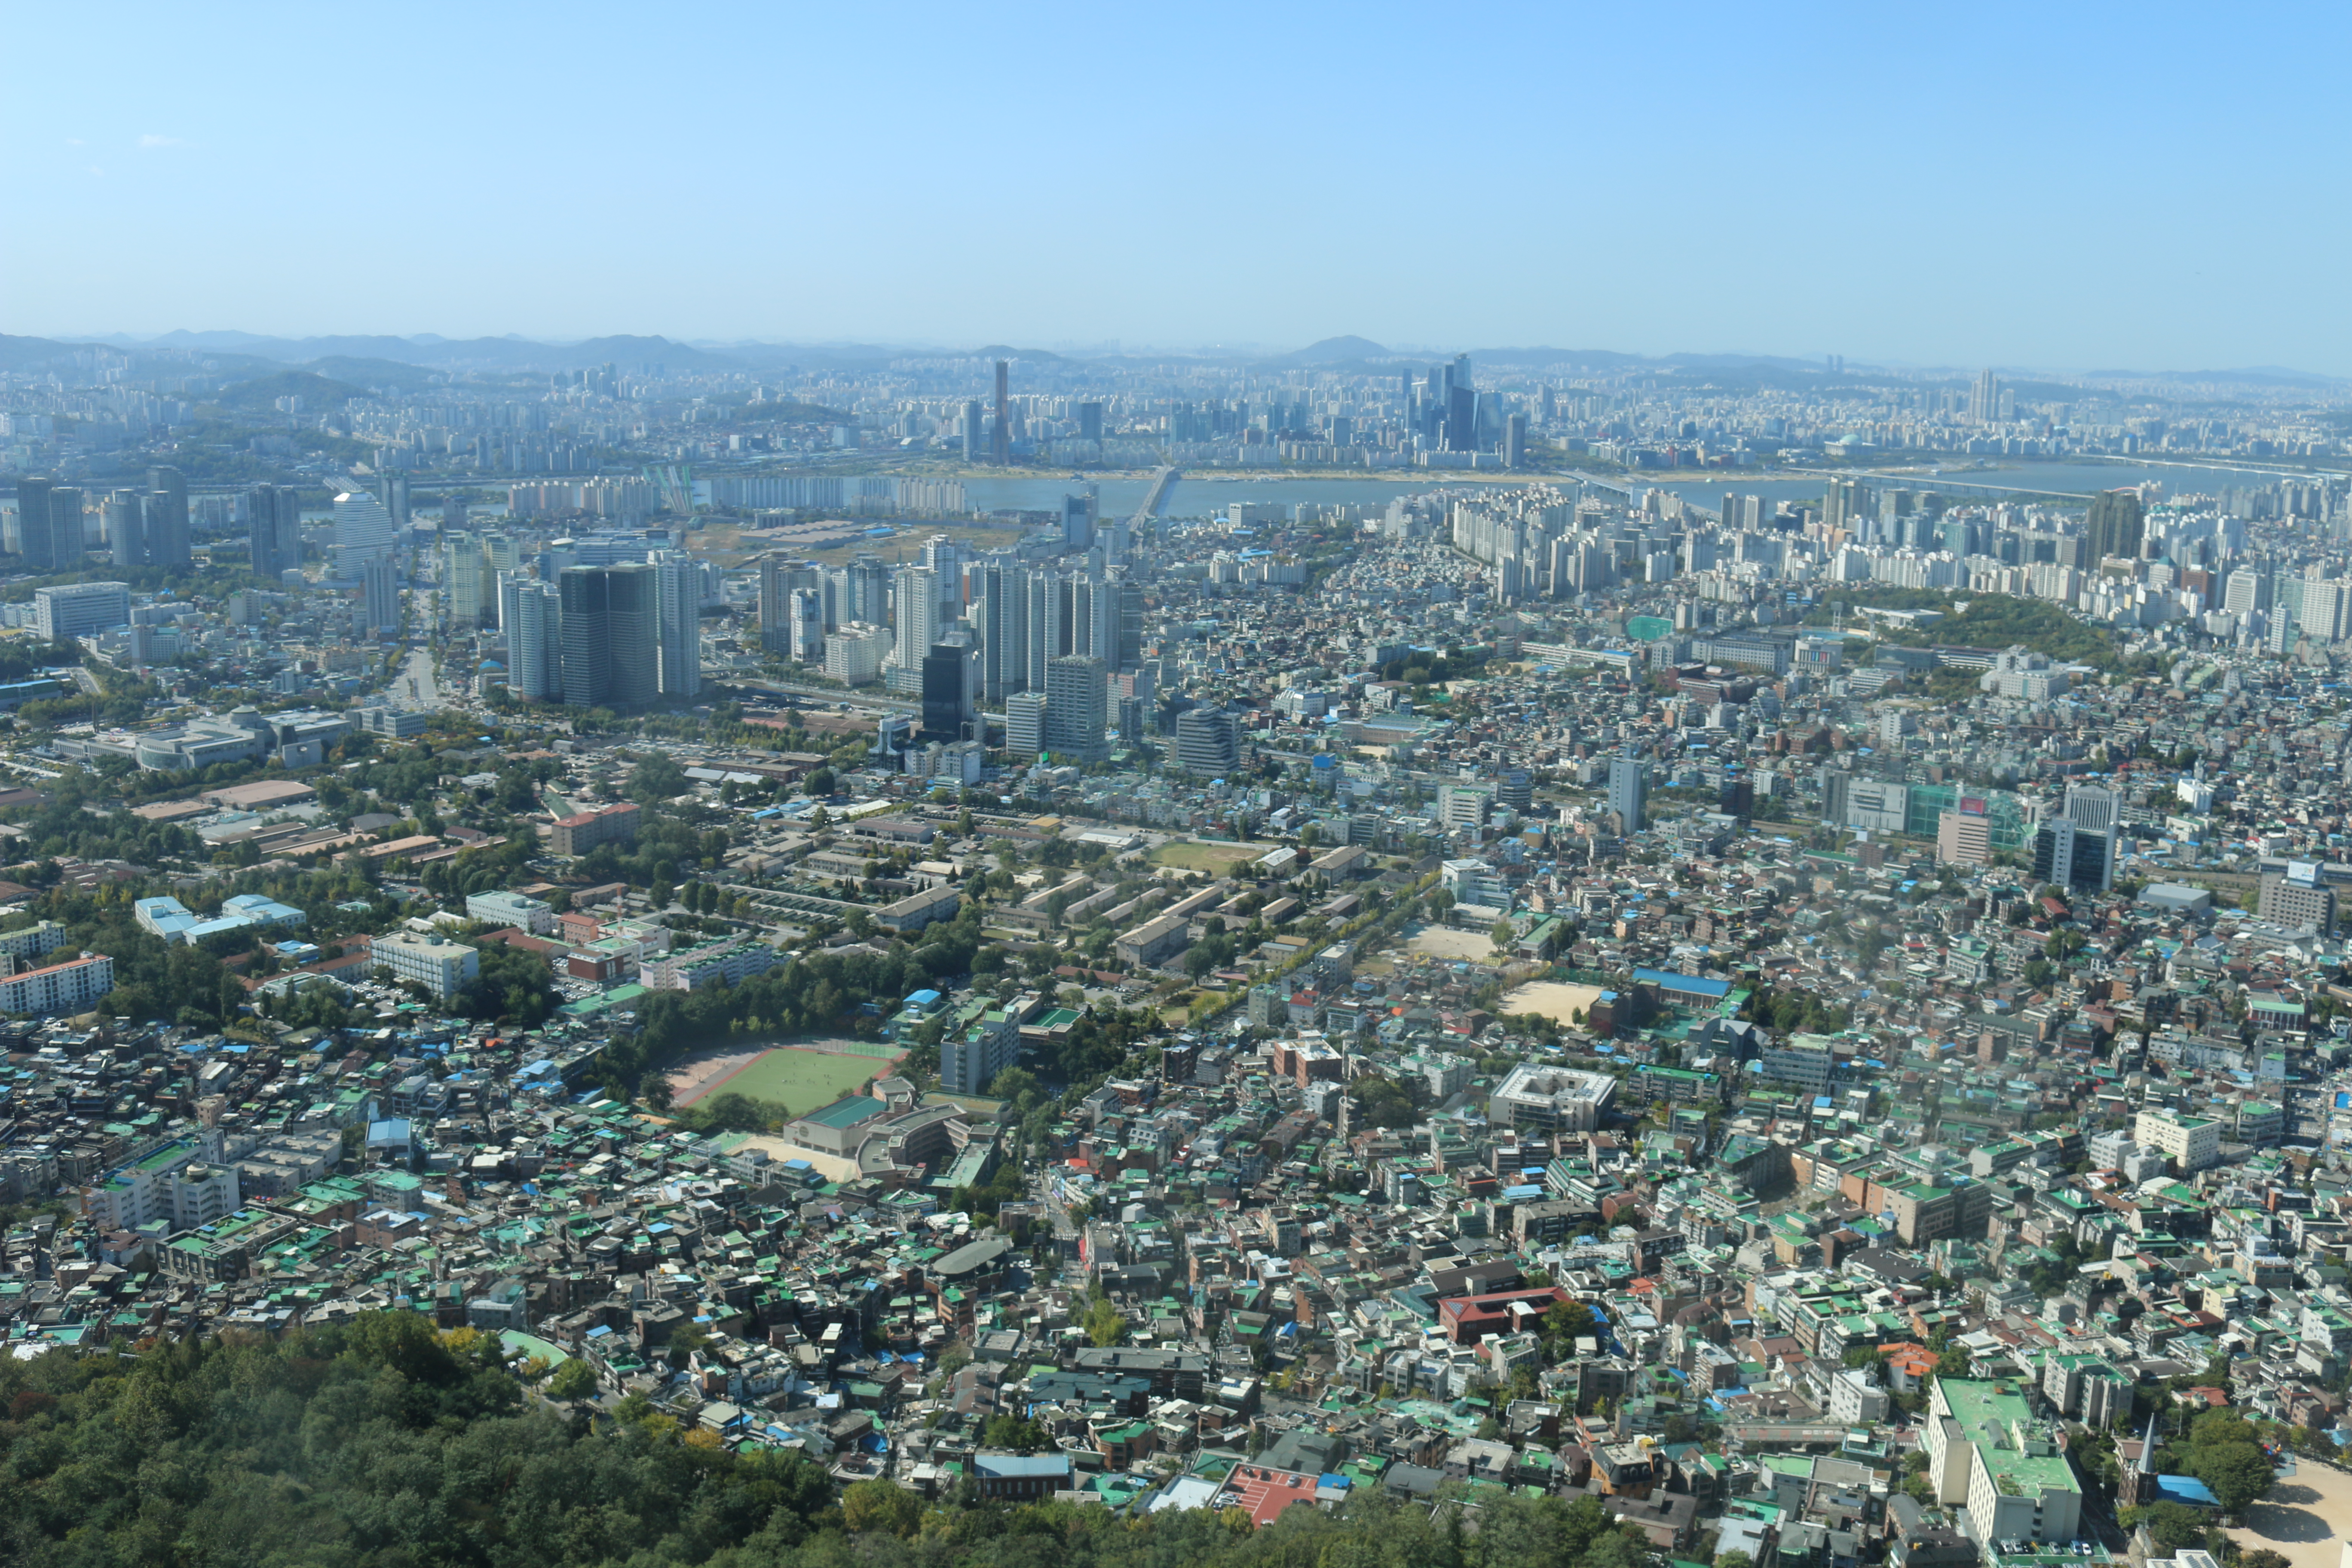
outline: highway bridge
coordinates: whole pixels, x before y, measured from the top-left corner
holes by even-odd
[[[1155,473],[1151,486],[1130,520],[1134,523],[1140,523],[1160,514],[1174,486],[1182,474],[1180,468],[1172,465],[1160,467]]]

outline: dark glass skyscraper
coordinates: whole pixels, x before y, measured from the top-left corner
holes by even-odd
[[[148,563],[170,568],[186,567],[193,563],[186,478],[180,468],[170,466],[153,466],[148,469],[146,511],[146,554]]]
[[[657,571],[640,562],[603,567],[572,567],[561,572],[562,700],[569,706],[629,708],[651,703],[658,697]]]

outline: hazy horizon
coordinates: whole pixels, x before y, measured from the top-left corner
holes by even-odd
[[[1405,352],[1506,345],[1820,358],[1892,366],[2191,370],[2268,367],[2352,376],[2352,323],[2328,305],[2343,227],[2327,108],[2342,14],[2062,13],[1995,6],[1966,26],[1832,5],[1771,15],[1721,5],[1682,13],[1668,41],[1647,16],[1591,7],[1507,7],[1461,24],[1391,5],[1284,13],[1215,5],[1168,15],[1033,6],[1015,16],[916,6],[880,38],[860,14],[725,5],[666,28],[615,6],[483,10],[425,5],[387,28],[362,16],[251,7],[234,18],[134,8],[129,28],[66,10],[13,19],[20,56],[60,64],[20,74],[0,108],[14,222],[0,243],[0,331],[62,339],[228,330],[267,335],[664,336],[681,342],[866,343],[1277,353],[1350,332]]]

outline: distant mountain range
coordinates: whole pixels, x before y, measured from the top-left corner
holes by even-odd
[[[1091,357],[994,344],[970,350],[907,348],[878,344],[688,343],[658,336],[613,335],[570,343],[550,343],[515,336],[451,339],[430,333],[287,338],[234,331],[182,331],[145,338],[115,332],[73,342],[0,334],[0,370],[29,371],[99,346],[183,365],[200,359],[226,376],[247,373],[256,380],[291,369],[361,389],[414,392],[451,374],[531,374],[615,364],[626,373],[649,370],[783,372],[794,369],[867,369],[904,357],[1004,358],[1037,363],[1148,363],[1183,359],[1250,370],[1328,369],[1399,370],[1444,363],[1444,353],[1395,350],[1361,336],[1340,335],[1273,356],[1127,353]],[[1534,347],[1472,349],[1468,356],[1478,364],[1543,369],[1653,370],[1661,374],[1698,377],[1722,384],[1817,384],[1826,373],[1822,361],[1769,355],[1680,353],[1648,356],[1612,350]],[[2083,373],[2085,380],[2138,380],[2319,389],[2345,387],[2347,380],[2288,368],[2263,366],[2235,370],[2167,372],[2104,370]],[[1840,373],[1840,380],[1860,383],[1882,379],[1885,374],[1858,369]]]

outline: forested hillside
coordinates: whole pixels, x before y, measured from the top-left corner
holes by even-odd
[[[772,1450],[732,1453],[636,1402],[599,1431],[584,1413],[528,1394],[489,1336],[439,1335],[414,1314],[383,1313],[275,1342],[176,1344],[132,1356],[51,1354],[0,1367],[0,1562],[37,1568],[219,1568],[253,1563],[267,1568],[564,1568],[587,1564],[938,1568],[1637,1568],[1644,1552],[1591,1504],[1512,1499],[1433,1525],[1427,1506],[1403,1510],[1367,1498],[1331,1516],[1300,1506],[1261,1531],[1237,1512],[1169,1511],[1134,1521],[1091,1506],[1004,1507],[950,1500],[929,1506],[887,1483],[862,1482],[842,1500],[822,1465]]]

